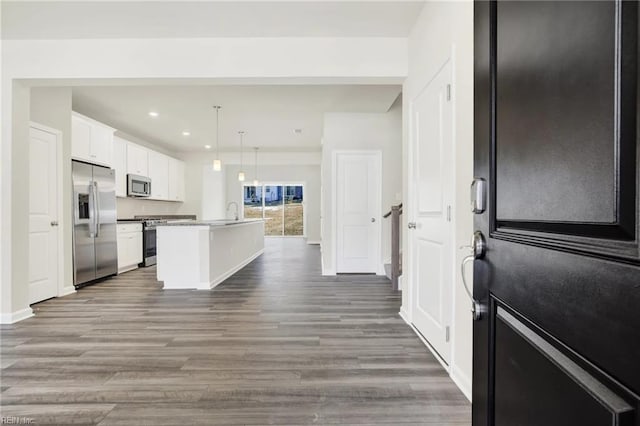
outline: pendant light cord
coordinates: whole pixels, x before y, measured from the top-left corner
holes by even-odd
[[[258,181],[258,147],[256,147],[254,148],[255,152],[255,165],[254,176],[255,176],[254,180]]]
[[[240,131],[240,149],[241,147],[240,156],[240,168],[242,172],[243,164],[243,141],[244,131]]]

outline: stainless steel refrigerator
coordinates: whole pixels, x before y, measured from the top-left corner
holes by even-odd
[[[117,252],[115,178],[114,171],[108,168],[74,161],[72,163],[74,224],[73,231],[74,249],[73,253],[74,263],[74,285],[79,286],[117,273]]]

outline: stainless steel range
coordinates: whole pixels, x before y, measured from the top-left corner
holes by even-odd
[[[196,220],[196,215],[167,215],[165,216],[134,216],[134,219],[142,221],[143,229],[143,261],[140,266],[148,267],[156,264],[156,256],[157,252],[156,239],[156,226],[162,223],[166,223],[170,221],[185,220]]]

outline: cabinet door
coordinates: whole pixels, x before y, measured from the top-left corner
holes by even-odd
[[[122,234],[117,237],[117,265],[119,271],[128,266],[128,262],[129,242],[127,234]]]
[[[113,130],[107,127],[103,127],[95,123],[92,124],[91,135],[90,156],[93,161],[92,162],[104,165],[111,167],[113,162]]]
[[[137,265],[143,261],[143,247],[142,232],[137,232],[132,234],[130,247],[132,264]]]
[[[91,141],[92,127],[90,123],[72,114],[72,158],[91,162]]]
[[[127,173],[132,174],[143,176],[148,176],[148,153],[147,149],[137,145],[128,142],[127,147]]]
[[[167,200],[169,196],[169,157],[160,153],[153,151],[149,151],[148,156],[149,154],[149,174],[148,176],[151,180],[151,196],[150,198],[162,200]]]
[[[116,136],[114,139],[114,144],[113,167],[115,170],[116,192],[116,197],[126,197],[127,193],[127,182],[126,178],[127,172],[127,142]]]
[[[185,180],[184,175],[184,163],[179,160],[171,158],[169,161],[169,200],[174,201],[184,201],[184,197],[185,191],[184,184]]]

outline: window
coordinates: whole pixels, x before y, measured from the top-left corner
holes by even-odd
[[[261,186],[245,185],[243,189],[244,218],[263,218],[265,222],[265,236],[304,236],[304,190],[303,185],[297,184],[284,185],[278,184],[266,184]]]

